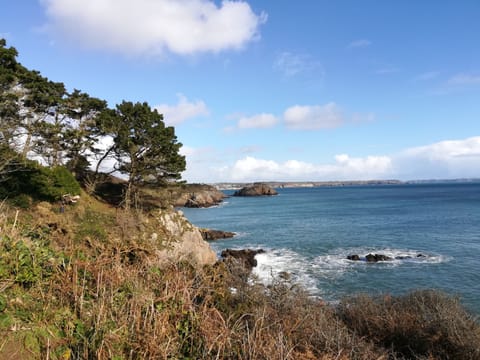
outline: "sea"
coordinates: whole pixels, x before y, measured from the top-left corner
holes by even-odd
[[[457,297],[470,312],[480,316],[480,182],[464,183],[434,183],[332,187],[286,188],[277,189],[279,195],[267,197],[229,197],[219,206],[202,209],[182,209],[186,217],[194,224],[200,227],[236,232],[235,238],[211,242],[212,248],[219,253],[224,249],[264,249],[265,253],[256,255],[258,264],[253,273],[261,281],[267,284],[283,272],[289,273],[292,281],[302,285],[313,295],[333,303],[340,301],[343,297],[363,293],[374,295],[384,294],[399,295],[420,289],[438,289]],[[389,256],[394,260],[371,263],[365,261],[366,254],[381,254]],[[360,261],[347,260],[347,255],[359,255]],[[232,195],[232,191],[226,191],[226,195]]]

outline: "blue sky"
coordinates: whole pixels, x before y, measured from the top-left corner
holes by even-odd
[[[449,1],[313,0],[298,1],[124,0],[26,0],[0,2],[0,35],[20,52],[19,60],[27,67],[38,70],[52,80],[64,82],[69,90],[76,88],[108,101],[112,107],[123,100],[146,101],[165,115],[165,122],[174,126],[188,163],[184,178],[191,182],[286,180],[410,179],[480,177],[480,3],[476,0]]]

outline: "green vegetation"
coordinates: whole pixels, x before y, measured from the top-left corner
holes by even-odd
[[[68,92],[63,84],[49,80],[36,71],[29,70],[18,62],[16,49],[6,47],[6,40],[0,39],[0,195],[12,192],[12,182],[5,184],[10,179],[22,179],[22,183],[16,187],[27,186],[27,194],[38,194],[37,199],[52,200],[66,193],[78,193],[78,189],[63,169],[65,167],[92,192],[96,191],[102,167],[106,160],[113,159],[116,165],[110,172],[116,171],[127,175],[128,179],[123,190],[123,203],[127,208],[139,198],[139,185],[161,185],[180,179],[180,174],[185,168],[185,158],[179,152],[182,144],[178,142],[173,127],[165,126],[162,115],[145,103],[123,102],[114,109],[109,109],[105,101],[91,96],[78,90]],[[31,159],[36,159],[52,168],[51,172],[33,164]],[[101,145],[106,136],[112,140],[111,146]],[[90,160],[96,168],[90,171]],[[35,176],[34,180],[28,181],[25,177]]]

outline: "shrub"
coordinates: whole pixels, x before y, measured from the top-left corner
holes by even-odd
[[[457,299],[438,291],[425,290],[398,297],[384,296],[373,297],[362,295],[344,299],[338,308],[338,315],[350,329],[361,335],[386,348],[390,348],[399,356],[409,358],[427,357],[437,359],[480,359],[480,327],[475,318],[466,312]]]
[[[81,190],[80,186],[74,177],[65,167],[59,166],[51,168],[44,167],[33,161],[27,161],[23,166],[10,174],[8,178],[4,182],[0,183],[0,195],[11,198],[21,198],[20,206],[24,206],[27,204],[21,196],[26,195],[30,196],[34,199],[39,200],[54,201],[58,200],[65,194],[78,195]]]

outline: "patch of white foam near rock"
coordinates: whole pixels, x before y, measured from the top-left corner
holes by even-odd
[[[266,249],[266,252],[255,256],[258,265],[252,270],[253,274],[259,278],[264,284],[270,284],[274,279],[278,279],[283,274],[289,276],[293,282],[301,284],[309,291],[313,294],[318,294],[319,290],[317,286],[317,281],[313,275],[309,270],[308,259],[293,251],[288,249],[278,249],[272,250]]]
[[[453,258],[448,256],[411,249],[369,248],[361,248],[335,249],[330,253],[313,258],[309,258],[289,249],[266,249],[265,253],[255,255],[258,265],[252,270],[261,282],[268,285],[274,280],[285,274],[294,282],[301,284],[313,295],[321,295],[323,290],[318,287],[322,280],[334,280],[356,270],[359,265],[365,269],[374,269],[380,267],[393,269],[399,266],[425,266],[449,261]],[[362,259],[368,254],[383,254],[393,259],[370,264],[365,261],[349,261],[346,256],[357,253]]]

